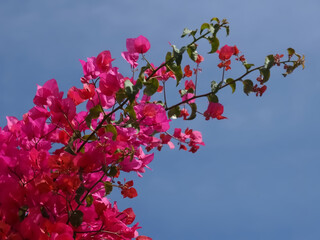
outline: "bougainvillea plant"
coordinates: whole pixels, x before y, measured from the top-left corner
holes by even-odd
[[[172,49],[159,64],[153,64],[148,61],[146,55],[150,48],[149,40],[143,36],[126,39],[126,50],[120,55],[129,63],[133,76],[127,77],[122,75],[117,67],[112,66],[114,59],[109,51],[103,51],[98,56],[80,60],[83,69],[82,88],[71,87],[66,94],[60,91],[56,80],[52,79],[38,87],[33,101],[34,105],[20,120],[15,117],[7,117],[7,125],[0,130],[0,239],[15,240],[36,239],[45,240],[102,239],[117,240],[128,239],[147,240],[152,238],[138,234],[139,224],[135,223],[135,214],[132,208],[121,210],[116,203],[111,202],[109,194],[117,188],[125,198],[135,198],[138,194],[131,179],[127,181],[125,173],[134,172],[141,177],[154,157],[154,150],[160,150],[165,145],[194,153],[204,144],[201,133],[192,129],[170,128],[172,119],[191,120],[198,117],[206,119],[225,120],[223,104],[219,102],[218,95],[223,88],[230,86],[234,93],[237,85],[241,85],[245,94],[253,93],[260,97],[266,91],[271,69],[276,66],[282,66],[285,70],[284,76],[290,74],[300,65],[304,68],[304,58],[289,47],[287,59],[283,60],[284,55],[275,54],[267,56],[263,65],[256,67],[248,62],[237,46],[219,46],[218,31],[225,30],[229,34],[228,21],[214,18],[209,22],[201,25],[200,31],[185,29],[181,37],[189,37],[190,43],[180,48],[171,45]],[[221,71],[221,82],[208,82],[208,92],[199,93],[197,80],[204,57],[196,51],[200,40],[208,41],[211,49],[210,54],[214,54],[220,62],[217,66],[217,71]],[[170,106],[167,100],[166,81],[174,81],[177,87],[178,101]],[[225,72],[231,70],[231,60],[244,66],[244,71],[236,78],[224,78]],[[197,102],[199,98],[207,98],[208,103],[204,110],[198,107]],[[183,56],[189,57],[194,63],[194,69],[189,65],[182,65]],[[249,79],[249,75],[257,79],[256,83]],[[137,62],[145,64],[139,70]]]

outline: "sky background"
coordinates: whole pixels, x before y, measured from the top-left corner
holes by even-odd
[[[129,73],[129,66],[120,55],[125,49],[125,39],[144,35],[150,40],[151,49],[146,56],[157,65],[163,61],[166,52],[171,50],[168,41],[179,46],[187,42],[180,39],[183,28],[198,28],[213,17],[226,18],[230,21],[230,36],[225,39],[225,33],[219,34],[221,45],[237,45],[250,63],[263,64],[265,55],[285,52],[289,46],[306,55],[306,69],[299,69],[284,79],[279,70],[273,71],[271,79],[267,84],[268,89],[262,98],[243,95],[240,84],[233,95],[228,87],[219,93],[219,98],[225,109],[224,115],[229,118],[223,121],[198,119],[192,122],[174,122],[174,126],[187,127],[202,131],[206,145],[195,154],[167,148],[155,154],[155,158],[143,178],[135,181],[139,196],[133,200],[123,199],[116,193],[111,193],[112,200],[118,201],[120,210],[132,206],[142,227],[140,233],[151,237],[155,240],[195,240],[236,240],[309,240],[320,239],[320,193],[319,189],[320,151],[320,115],[319,44],[320,40],[319,19],[320,2],[316,0],[272,0],[266,1],[250,0],[203,0],[193,1],[185,0],[167,1],[138,0],[52,1],[0,1],[0,103],[0,126],[6,125],[6,116],[15,116],[19,118],[32,107],[36,84],[42,85],[51,78],[57,79],[60,89],[66,93],[71,86],[79,86],[82,69],[78,59],[94,56],[104,50],[110,50],[115,60],[114,64],[125,75]],[[205,55],[210,50],[205,41],[199,50],[206,60],[202,65],[203,71],[199,76],[199,84],[203,90],[209,87],[211,80],[220,80],[221,73],[216,66],[218,62],[217,55]],[[232,64],[232,70],[227,72],[226,77],[238,77],[244,70]],[[126,177],[137,179],[134,175]],[[252,80],[258,76],[252,75]]]

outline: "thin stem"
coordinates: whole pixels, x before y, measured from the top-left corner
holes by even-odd
[[[128,100],[128,98],[126,99],[116,108],[109,113],[110,114],[105,115],[99,124],[89,136],[81,145],[78,149],[76,153],[80,152],[80,151],[85,145],[89,140],[90,139],[92,138],[94,134],[96,134],[98,130],[102,127],[104,122],[114,113],[120,109],[125,105]]]
[[[198,75],[199,63],[197,63],[196,73],[195,80],[195,91],[194,95],[196,95],[197,85]]]
[[[203,97],[206,97],[213,93],[212,92],[208,92],[208,93],[203,94],[196,96],[196,95],[191,98],[188,99],[180,102],[172,106],[168,107],[165,108],[166,111],[176,107],[182,104],[189,102],[191,100]],[[218,91],[223,88],[224,88],[232,83],[239,81],[242,81],[242,77],[243,79],[244,77],[252,72],[264,67],[264,65],[257,67],[248,71],[236,79],[231,82],[225,84],[220,87],[219,87]],[[280,62],[282,64],[292,62],[296,62],[294,61],[288,61],[290,60],[286,61]]]
[[[166,81],[163,81],[163,85],[164,99],[165,107],[167,107],[166,91],[165,82]]]

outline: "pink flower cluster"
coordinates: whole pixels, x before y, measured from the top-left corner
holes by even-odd
[[[135,215],[132,209],[119,210],[116,203],[112,204],[106,196],[115,188],[119,188],[123,197],[133,198],[139,194],[133,186],[133,181],[119,180],[122,172],[136,172],[140,178],[154,158],[154,153],[145,153],[155,148],[159,150],[166,144],[172,149],[174,145],[170,140],[175,139],[181,142],[180,148],[184,149],[184,143],[190,146],[190,152],[196,152],[200,145],[204,145],[200,132],[187,129],[184,134],[178,129],[171,135],[167,132],[171,126],[164,105],[156,102],[150,102],[150,96],[143,95],[139,101],[139,91],[132,102],[125,98],[121,100],[116,98],[121,94],[126,94],[125,82],[129,80],[133,84],[137,83],[133,79],[122,76],[118,68],[112,66],[113,59],[109,51],[103,51],[96,57],[87,58],[87,61],[80,60],[83,69],[82,88],[71,87],[66,96],[60,91],[56,80],[52,79],[38,87],[33,101],[35,105],[19,120],[14,117],[7,117],[7,126],[0,130],[0,239],[39,239],[43,240],[100,239],[104,238],[112,240],[129,239],[148,240],[152,239],[138,234],[138,223],[132,225],[135,219]],[[146,53],[150,47],[149,41],[143,36],[133,39],[127,39],[127,51],[121,54],[135,69],[140,54]],[[153,74],[154,66],[146,71],[146,77],[151,74],[159,81],[167,81],[170,77],[175,79],[174,74],[163,67]],[[196,89],[191,79],[185,82],[185,89]],[[78,106],[83,103],[87,104],[85,110],[78,111]],[[114,109],[119,110],[118,114]]]

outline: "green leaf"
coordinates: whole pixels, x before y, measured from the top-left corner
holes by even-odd
[[[181,38],[185,37],[187,35],[191,35],[189,34],[193,31],[187,28],[184,28],[183,32],[181,36]]]
[[[188,120],[193,120],[196,116],[197,109],[197,105],[194,103],[190,103],[189,106],[190,106],[192,111],[189,117],[190,118],[185,119]]]
[[[209,102],[218,103],[219,101],[218,97],[213,93],[209,94],[207,97]]]
[[[229,26],[225,26],[226,34],[228,37],[230,33],[230,29]]]
[[[208,29],[209,32],[213,33],[214,31],[214,26],[213,28],[212,24],[207,23],[203,23],[201,26],[200,30],[200,34],[202,34],[203,30]]]
[[[209,21],[213,22],[211,21],[216,21],[217,23],[221,23],[220,22],[219,18],[215,17],[214,17]]]
[[[130,80],[126,80],[124,83],[125,91],[128,97],[131,98],[133,97],[134,99],[133,90],[133,84]]]
[[[144,90],[144,94],[148,96],[151,96],[156,93],[159,87],[159,83],[158,79],[154,78],[149,79],[146,83],[145,81],[144,85],[147,87]]]
[[[295,50],[292,48],[288,48],[287,51],[288,51],[288,55],[291,56],[295,54]]]
[[[106,174],[108,175],[106,176],[113,177],[118,173],[118,170],[116,166],[111,166],[107,172]]]
[[[266,68],[260,68],[262,69],[258,69],[260,70],[260,74],[263,76],[263,80],[262,83],[264,83],[268,81],[270,77],[270,70]]]
[[[132,105],[128,105],[125,110],[126,113],[130,115],[129,116],[132,120],[136,120],[136,114]]]
[[[49,215],[47,210],[46,207],[42,206],[40,208],[41,215],[45,218],[49,219],[50,217],[50,215]]]
[[[138,79],[138,81],[143,82],[145,79],[145,75],[144,74],[146,70],[150,68],[150,66],[148,65],[146,66],[141,67]]]
[[[90,207],[93,203],[94,199],[92,195],[93,194],[91,194],[87,195],[87,197],[85,199],[87,204],[86,207]]]
[[[95,106],[90,109],[89,113],[85,119],[87,126],[91,128],[91,123],[92,119],[96,119],[100,116],[100,112],[101,114],[103,110],[101,106],[101,104],[100,106],[99,104]]]
[[[221,82],[217,83],[213,80],[212,82],[211,80],[211,92],[215,94],[216,93],[218,92],[223,82],[224,81],[219,81]]]
[[[28,209],[29,209],[27,205],[24,205],[20,207],[18,211],[18,215],[21,222],[22,221],[28,216]]]
[[[107,181],[105,183],[104,181],[105,195],[106,196],[108,195],[112,192],[113,188],[112,183]]]
[[[109,124],[105,126],[104,127],[106,131],[107,132],[111,132],[113,135],[112,140],[115,141],[117,137],[118,134],[116,128],[111,124]]]
[[[123,89],[119,89],[119,90],[116,94],[116,100],[120,105],[124,99],[125,100],[127,96],[125,90]]]
[[[273,67],[274,63],[274,56],[272,55],[268,55],[265,59],[265,63],[264,68],[269,69],[272,67]]]
[[[248,96],[251,91],[252,93],[253,89],[253,82],[251,80],[247,79],[248,80],[244,80],[243,83],[244,84],[243,89],[244,93]]]
[[[90,134],[82,136],[82,140],[87,141],[93,141],[98,140],[98,138],[95,134],[93,135]]]
[[[245,67],[247,71],[253,66],[254,66],[254,64],[250,64],[246,62],[242,64],[245,66]]]
[[[83,220],[83,212],[79,210],[75,210],[77,211],[73,211],[70,216],[69,219],[70,223],[75,227],[79,227],[82,224]]]
[[[80,205],[81,205],[80,197],[81,199],[81,197],[84,193],[86,189],[84,185],[82,183],[80,186],[76,191],[75,201]]]
[[[181,107],[177,106],[173,108],[168,111],[168,117],[171,118],[175,119],[179,117],[180,117],[180,108]]]
[[[195,62],[197,60],[198,56],[198,54],[196,50],[197,48],[195,44],[192,44],[187,47],[187,52],[191,60]]]
[[[181,66],[177,66],[177,64],[173,62],[170,62],[165,65],[173,72],[176,77],[177,83],[176,85],[178,86],[183,76],[183,72],[182,71]]]
[[[217,84],[214,80],[212,81],[211,82],[211,92],[213,92],[213,94],[216,90],[218,86],[218,82]]]
[[[167,63],[169,63],[173,61],[172,57],[173,59],[173,57],[171,52],[167,52],[166,57],[165,59]]]
[[[226,80],[227,85],[228,83],[229,85],[232,89],[232,93],[234,93],[236,89],[236,82],[233,80],[235,79],[229,78]]]
[[[219,46],[220,42],[219,44],[219,39],[216,37],[209,37],[207,38],[211,46],[211,51],[207,53],[211,54],[214,53],[218,50]]]
[[[174,45],[172,45],[173,51],[173,55],[175,59],[176,63],[178,66],[181,65],[182,57],[184,52],[187,48],[185,46],[180,49],[179,49]]]
[[[199,29],[197,29],[192,31],[191,32],[189,35],[190,36],[191,34],[194,38],[198,30]]]
[[[65,151],[73,155],[76,155],[75,151],[73,149],[73,145],[72,148],[70,144],[69,144],[64,148],[64,152]]]

